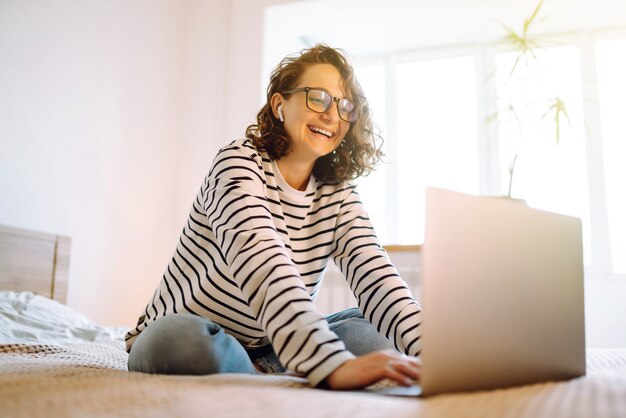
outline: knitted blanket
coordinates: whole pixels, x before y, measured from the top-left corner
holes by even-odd
[[[126,371],[126,354],[121,341],[116,340],[79,344],[16,344],[0,346],[0,415],[10,417],[132,417],[140,416],[221,417],[356,417],[526,417],[531,418],[586,417],[626,417],[626,350],[589,350],[586,376],[563,382],[550,382],[505,389],[434,396],[427,399],[391,397],[376,395],[366,392],[333,392],[310,388],[305,379],[281,375],[250,376],[246,375],[178,376],[151,375]]]

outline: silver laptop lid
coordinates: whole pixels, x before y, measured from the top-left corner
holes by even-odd
[[[485,389],[576,377],[585,373],[585,348],[583,282],[582,230],[580,219],[529,208],[523,202],[497,197],[476,197],[429,187],[426,192],[426,225],[423,252],[423,370],[421,384],[424,395],[443,392]]]

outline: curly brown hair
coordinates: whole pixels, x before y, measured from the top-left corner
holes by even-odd
[[[267,90],[267,102],[257,114],[257,123],[247,127],[246,135],[258,149],[266,151],[272,160],[278,160],[287,154],[289,146],[289,139],[282,123],[274,116],[270,103],[272,96],[276,93],[282,93],[295,87],[303,73],[311,64],[331,64],[338,70],[347,88],[347,95],[354,104],[359,116],[358,120],[351,124],[341,144],[335,151],[317,159],[313,169],[313,175],[320,181],[337,183],[369,174],[375,167],[382,157],[382,139],[375,129],[371,113],[362,89],[355,76],[354,71],[341,50],[335,49],[323,44],[318,44],[311,48],[302,50],[299,55],[285,57],[272,72]]]

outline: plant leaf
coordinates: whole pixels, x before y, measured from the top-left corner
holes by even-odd
[[[565,103],[560,97],[555,97],[551,99],[550,103],[546,111],[543,116],[544,119],[554,110],[554,118],[556,133],[555,137],[557,146],[560,142],[560,125],[561,117],[565,117],[568,123],[571,124]]]
[[[540,0],[533,12],[530,18],[524,20],[524,33],[527,33],[528,29],[538,14],[543,4],[543,0]]]

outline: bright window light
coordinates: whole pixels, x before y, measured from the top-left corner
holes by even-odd
[[[460,57],[404,63],[397,66],[396,80],[397,138],[398,200],[396,209],[398,218],[397,242],[401,244],[415,244],[423,242],[424,230],[424,194],[426,186],[434,186],[463,192],[478,193],[478,161],[476,76],[474,57]]]
[[[626,157],[626,127],[624,123],[626,90],[626,40],[599,41],[596,46],[597,56],[597,69],[599,89],[602,141],[604,156],[605,180],[606,188],[611,255],[614,273],[626,273],[626,165],[624,161]]]
[[[386,165],[382,163],[377,166],[376,170],[367,176],[357,179],[358,189],[371,221],[381,242],[385,244],[393,242],[389,236],[389,229],[387,219],[389,214],[387,205],[390,198],[387,194],[389,191],[387,187],[387,172]],[[384,65],[369,65],[371,66],[356,67],[355,71],[357,78],[363,89],[368,100],[368,104],[373,113],[374,122],[382,132],[382,137],[385,138],[386,126],[386,73]],[[387,144],[383,142],[383,153]]]

